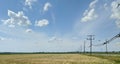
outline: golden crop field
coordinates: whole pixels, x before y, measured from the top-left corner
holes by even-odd
[[[0,55],[0,64],[114,64],[114,62],[109,60],[110,59],[103,59],[98,57],[90,56],[79,54],[11,54],[7,55],[3,54],[4,55]]]

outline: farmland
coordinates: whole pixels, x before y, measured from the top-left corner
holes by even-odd
[[[120,64],[120,54],[94,54],[91,56],[98,57],[103,59],[107,59],[114,62],[114,64]]]
[[[93,54],[92,56],[88,55],[80,54],[0,54],[0,64],[118,64],[120,61],[120,56],[119,54],[107,55],[101,55]]]

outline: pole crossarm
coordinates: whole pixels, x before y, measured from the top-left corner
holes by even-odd
[[[93,44],[92,43],[95,38],[94,39],[94,35],[86,35],[89,37],[86,39],[90,41],[90,54],[92,54],[92,46]]]

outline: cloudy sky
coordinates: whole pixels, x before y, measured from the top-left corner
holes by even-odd
[[[0,48],[0,52],[47,52],[76,51],[83,51],[83,46],[84,40],[86,43],[86,49],[88,52],[89,48],[89,41],[86,40],[88,34],[89,35],[95,35],[95,40],[93,41],[93,45],[96,45],[102,43],[107,39],[109,39],[116,35],[120,32],[120,6],[117,5],[120,4],[120,0],[72,0],[1,0],[0,3]],[[111,51],[120,51],[120,42],[119,38],[118,38],[108,44],[108,50]],[[105,51],[105,46],[93,46],[93,50],[96,51]]]

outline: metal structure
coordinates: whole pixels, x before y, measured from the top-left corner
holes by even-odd
[[[103,45],[107,44],[112,41],[115,40],[115,39],[120,37],[120,33],[118,34],[112,38],[106,41],[101,45]]]
[[[93,35],[88,36],[91,37],[87,40],[90,40],[91,44],[90,45],[90,50],[91,48],[90,54],[92,54],[92,46],[101,46],[105,45],[106,53],[108,53],[108,44],[112,41],[118,38],[120,38],[120,33],[118,34],[112,38],[108,40],[107,40],[104,42],[100,44],[93,45],[92,42],[93,39],[94,41]]]
[[[117,9],[120,5],[120,2],[117,7]]]
[[[92,43],[94,39],[94,35],[88,35],[87,41],[88,40],[90,40],[90,56],[92,53],[92,46],[93,44]]]
[[[94,45],[92,46],[100,46],[105,45],[109,43],[117,38],[120,38],[120,33],[118,34],[112,38],[108,40],[107,40],[104,42],[100,44]]]

